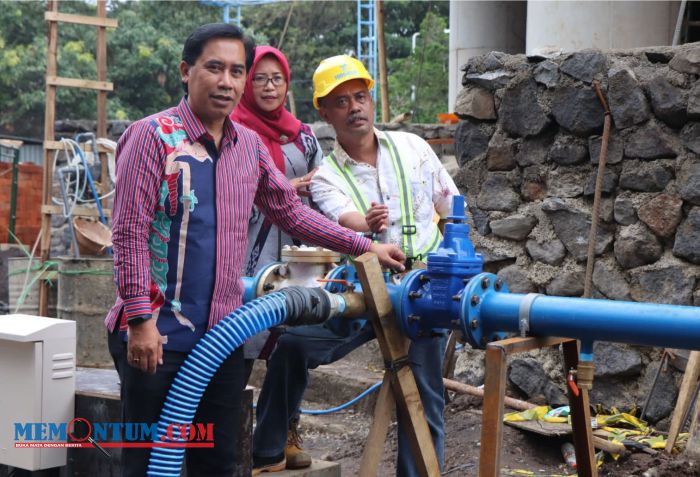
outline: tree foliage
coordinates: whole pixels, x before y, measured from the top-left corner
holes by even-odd
[[[409,111],[413,111],[413,122],[435,123],[437,113],[447,112],[448,80],[448,35],[444,32],[447,25],[444,18],[432,12],[428,12],[421,24],[416,49],[409,57],[395,59],[390,62],[389,91],[391,115],[395,115]],[[411,101],[414,96],[416,101]]]
[[[108,80],[114,83],[114,91],[108,95],[108,119],[137,119],[175,104],[182,94],[178,69],[183,43],[188,33],[201,24],[221,21],[222,9],[191,1],[113,1],[108,4],[108,15],[119,20],[118,30],[108,30]],[[243,29],[259,43],[282,47],[292,67],[292,86],[298,117],[307,122],[318,119],[311,105],[313,72],[321,59],[343,53],[356,54],[357,32],[357,3],[353,1],[312,1],[274,2],[242,7]],[[421,121],[434,121],[434,112],[446,110],[447,84],[447,36],[443,33],[449,8],[447,2],[397,0],[384,2],[385,35],[387,50],[391,107],[393,113],[414,110]],[[0,0],[0,65],[4,74],[0,78],[0,130],[20,135],[42,136],[45,98],[46,46],[45,1],[20,2]],[[59,28],[58,75],[96,80],[95,50],[96,29],[88,26],[60,23]],[[58,88],[56,118],[95,119],[95,92],[69,88]],[[86,0],[69,1],[59,1],[60,12],[88,15],[96,15],[95,2]],[[411,55],[411,37],[417,31],[421,32],[415,53]],[[410,102],[411,84],[416,84],[416,105]]]
[[[43,128],[47,48],[46,27],[43,19],[46,6],[41,2],[12,2],[2,1],[0,5],[0,67],[4,73],[0,77],[0,124],[16,134],[35,133]],[[77,25],[67,24],[59,31],[58,76],[82,78],[96,78],[95,54],[90,50],[96,39],[95,29],[86,29]],[[90,105],[82,91],[70,88],[58,88],[56,117],[95,117],[95,99]],[[62,11],[77,14],[94,14],[94,6],[81,2],[66,2]]]

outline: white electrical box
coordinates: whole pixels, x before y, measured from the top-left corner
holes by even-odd
[[[75,321],[24,315],[0,315],[0,464],[31,470],[47,469],[66,465],[67,448],[54,446],[62,424],[67,427],[74,416],[76,327]],[[38,443],[29,447],[16,447],[17,442],[33,442]]]

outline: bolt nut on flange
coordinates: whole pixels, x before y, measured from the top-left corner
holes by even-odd
[[[421,320],[421,318],[419,315],[411,314],[407,317],[409,322],[417,322]]]
[[[419,291],[410,291],[408,294],[409,299],[415,299],[420,298],[422,297],[422,293]]]

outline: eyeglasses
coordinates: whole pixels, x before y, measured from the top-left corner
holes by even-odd
[[[286,83],[284,76],[280,75],[269,76],[262,74],[258,75],[254,75],[252,79],[252,84],[256,87],[265,87],[270,81],[273,86],[277,87],[281,86]]]

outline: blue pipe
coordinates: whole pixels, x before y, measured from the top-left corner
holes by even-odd
[[[205,334],[187,358],[173,382],[166,398],[153,442],[158,443],[186,443],[185,438],[171,440],[168,436],[168,428],[173,424],[191,424],[202,396],[212,377],[223,361],[249,338],[263,330],[283,323],[287,317],[286,298],[282,293],[273,293],[256,299],[234,311]],[[154,447],[151,452],[147,475],[151,477],[179,477],[185,452],[185,447]],[[171,430],[170,435],[176,438],[175,433]]]
[[[540,296],[533,302],[530,313],[530,334],[537,336],[552,336],[575,337],[584,342],[599,339],[618,341],[633,344],[688,349],[700,349],[700,309],[680,306],[593,299],[583,299],[548,296]],[[485,296],[482,308],[482,315],[494,329],[517,331],[517,319],[519,307],[525,296],[520,294],[492,293]]]
[[[527,324],[527,334],[534,336],[553,336],[579,339],[582,343],[582,354],[587,355],[592,354],[592,343],[599,340],[641,345],[700,350],[700,308],[687,306],[548,296],[516,294],[507,293],[503,284],[497,286],[498,278],[492,274],[485,273],[474,277],[466,287],[461,301],[462,309],[461,321],[465,323],[471,343],[479,347],[483,337],[496,331],[517,332],[522,329],[524,316]]]
[[[259,283],[263,276],[267,273],[270,268],[280,265],[283,262],[273,262],[261,268],[257,272],[254,277],[243,276],[242,280],[244,288],[242,299],[242,303],[247,303],[258,297],[257,296],[257,288]]]

